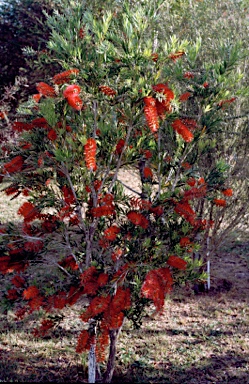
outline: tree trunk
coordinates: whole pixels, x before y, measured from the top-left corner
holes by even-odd
[[[122,327],[119,327],[121,328],[115,330],[111,330],[109,336],[110,334],[110,345],[109,356],[106,370],[103,376],[103,383],[111,383],[111,381],[113,376],[115,364],[116,350],[117,340]]]
[[[96,353],[95,355],[96,342],[92,343],[90,349],[88,357],[88,383],[95,383],[96,381]]]

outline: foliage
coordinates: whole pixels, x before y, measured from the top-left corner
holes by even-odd
[[[112,376],[117,336],[125,317],[140,325],[147,306],[153,302],[156,312],[163,310],[164,300],[174,285],[203,278],[199,271],[201,263],[195,256],[200,252],[214,225],[213,212],[225,209],[233,192],[227,181],[228,167],[225,161],[215,156],[227,133],[223,127],[224,109],[236,102],[236,95],[226,91],[226,86],[236,79],[236,64],[240,56],[240,47],[235,45],[228,56],[225,51],[212,63],[200,63],[198,57],[201,47],[200,39],[194,43],[171,36],[167,39],[158,39],[155,30],[161,17],[159,10],[162,3],[129,6],[129,3],[117,3],[114,11],[106,9],[99,18],[88,10],[85,3],[70,1],[58,2],[64,6],[64,11],[55,10],[52,16],[47,15],[47,23],[51,30],[48,46],[52,60],[63,68],[47,81],[41,81],[36,85],[37,93],[18,109],[25,117],[13,123],[12,129],[16,136],[14,147],[7,143],[1,147],[4,160],[1,170],[1,181],[9,183],[4,192],[15,197],[21,194],[27,198],[17,212],[23,219],[22,227],[1,226],[1,273],[16,273],[11,280],[12,285],[6,292],[6,297],[17,309],[17,317],[41,309],[52,312],[74,304],[83,297],[89,302],[81,316],[81,320],[89,325],[89,329],[83,329],[78,340],[77,351],[96,351],[98,361],[105,360],[105,348],[110,341],[110,354],[103,380],[108,383]],[[31,264],[45,262],[46,268],[59,268],[61,273],[49,287],[43,276],[37,282],[24,275]],[[139,183],[134,186],[124,184],[121,175],[126,168],[138,173]],[[42,337],[53,324],[44,320],[39,333]]]

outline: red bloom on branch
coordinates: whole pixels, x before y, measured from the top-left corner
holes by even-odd
[[[223,199],[215,199],[217,198],[213,199],[213,201],[216,206],[220,206],[225,207],[226,205],[226,201]]]
[[[57,139],[57,134],[55,130],[53,129],[52,129],[48,132],[47,136],[49,140],[54,141]]]
[[[5,164],[4,163],[4,168],[8,173],[12,173],[21,171],[23,167],[24,161],[23,157],[20,155],[14,158],[9,162]]]
[[[183,77],[189,79],[191,79],[195,77],[195,75],[191,72],[188,72],[184,73]]]
[[[181,102],[184,102],[188,100],[192,94],[190,92],[186,92],[182,94],[181,94],[179,98],[180,103]]]
[[[167,261],[168,264],[173,267],[181,270],[185,270],[187,266],[187,262],[181,258],[177,256],[173,255],[169,256],[169,257]]]
[[[115,96],[117,92],[108,86],[104,85],[100,85],[102,86],[99,86],[99,90],[104,94],[110,97],[114,97]]]
[[[23,296],[26,300],[33,299],[38,296],[40,292],[39,293],[39,289],[35,286],[31,286],[29,287],[23,291]]]
[[[226,189],[220,192],[225,196],[229,196],[229,197],[233,195],[233,190],[231,189]]]
[[[16,300],[18,297],[18,293],[16,289],[9,289],[7,292],[7,298],[10,300]]]
[[[130,211],[127,215],[127,217],[134,225],[142,227],[144,229],[146,229],[148,227],[149,223],[148,219],[140,213],[135,211]]]
[[[95,171],[97,169],[96,160],[96,155],[97,147],[96,140],[92,138],[89,138],[86,143],[84,147],[84,154],[85,158],[86,166],[89,170]]]
[[[65,71],[55,75],[53,78],[53,82],[58,85],[61,85],[66,83],[69,82],[72,75],[76,75],[80,72],[79,71],[78,69],[72,69]]]
[[[149,179],[147,178],[151,179],[153,178],[153,174],[151,168],[147,167],[144,167],[143,171],[143,175],[145,179]]]
[[[149,271],[146,276],[143,284],[141,290],[141,295],[144,297],[153,301],[157,312],[159,312],[163,309],[165,297],[166,293],[170,292],[172,288],[173,280],[169,268],[164,267]]]
[[[20,122],[17,121],[13,123],[12,128],[14,131],[18,132],[29,131],[33,129],[31,128],[33,128],[31,124],[22,122]]]
[[[158,131],[159,127],[159,120],[156,105],[156,101],[153,97],[149,96],[150,97],[144,97],[143,100],[145,105],[144,110],[146,120],[149,127],[152,133],[154,133]]]
[[[176,60],[177,60],[186,54],[185,53],[184,51],[178,51],[170,54],[169,55],[168,57],[173,61],[176,62]]]
[[[125,140],[124,139],[120,139],[117,144],[116,146],[115,153],[115,154],[119,155],[121,154],[125,144]]]
[[[114,225],[110,226],[112,227],[107,228],[104,232],[104,237],[106,240],[113,241],[116,239],[118,233],[120,233],[120,228]]]
[[[25,283],[25,279],[19,275],[14,276],[11,280],[12,284],[17,288],[19,288],[23,287]]]
[[[190,239],[187,237],[182,237],[180,240],[180,246],[183,247],[188,247],[191,243]]]
[[[24,202],[20,208],[19,207],[18,214],[23,216],[24,217],[24,221],[29,222],[38,217],[39,213],[37,209],[32,203],[28,202]]]
[[[171,124],[174,130],[187,142],[191,142],[194,138],[193,134],[192,133],[188,128],[182,121],[181,119],[177,119]]]
[[[196,214],[187,201],[185,202],[181,202],[176,204],[175,209],[174,209],[176,213],[185,218],[191,225],[195,225]]]
[[[54,88],[43,82],[41,82],[37,84],[36,87],[40,95],[47,97],[54,97],[56,96],[56,92],[55,92]]]

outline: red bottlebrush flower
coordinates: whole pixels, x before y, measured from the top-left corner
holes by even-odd
[[[167,83],[160,83],[153,86],[152,87],[154,91],[165,96],[165,100],[168,102],[169,102],[174,99],[174,92],[168,87]]]
[[[42,96],[39,92],[38,94],[34,94],[32,97],[35,102],[38,103],[40,100]]]
[[[28,304],[32,311],[36,311],[36,310],[40,309],[40,308],[44,303],[44,298],[42,296],[38,296],[33,298],[28,302]]]
[[[47,120],[44,118],[35,118],[37,119],[33,119],[31,124],[32,128],[39,128],[48,129],[49,127]]]
[[[226,189],[220,192],[225,196],[229,196],[229,197],[233,195],[233,190],[231,189]]]
[[[6,188],[4,191],[7,196],[18,193],[19,189],[18,187],[8,187],[10,188]]]
[[[107,283],[109,279],[109,275],[105,273],[101,273],[98,278],[97,282],[99,287],[104,287]]]
[[[114,97],[117,93],[117,92],[108,86],[102,85],[100,87],[99,85],[99,90],[104,94],[110,97]]]
[[[188,100],[192,94],[190,92],[186,92],[182,94],[181,94],[179,98],[180,103],[181,102],[184,102]]]
[[[196,187],[192,187],[191,189],[184,192],[184,196],[183,201],[193,200],[195,198],[201,198],[206,196],[207,188],[207,186],[206,185],[202,185],[202,186],[198,188]]]
[[[11,282],[16,288],[20,288],[23,287],[25,283],[25,279],[19,275],[14,276],[11,280]]]
[[[66,203],[66,204],[70,205],[76,202],[75,197],[71,189],[72,188],[66,187],[68,186],[63,186],[61,189],[63,193],[64,199],[64,200]]]
[[[196,185],[196,180],[192,177],[187,180],[187,184],[192,187]]]
[[[83,39],[85,36],[85,32],[83,27],[82,26],[79,30],[78,35],[80,39]]]
[[[55,92],[54,88],[43,82],[41,82],[37,84],[36,87],[40,95],[47,97],[54,97],[56,96],[56,92]]]
[[[165,297],[166,293],[170,292],[172,288],[173,280],[169,268],[157,268],[159,269],[152,270],[147,273],[146,277],[141,289],[141,295],[144,297],[153,301],[157,312],[159,312],[163,309]]]
[[[74,109],[78,111],[80,111],[83,107],[83,102],[81,98],[77,95],[71,94],[71,95],[67,97],[67,101],[70,106]]]
[[[202,177],[200,177],[198,181],[198,185],[206,184],[205,183],[205,179]]]
[[[120,139],[117,144],[116,146],[115,153],[115,154],[119,155],[121,154],[125,144],[125,140],[124,139]]]
[[[123,250],[120,248],[119,248],[113,252],[111,256],[112,260],[115,262],[116,262],[120,259],[123,254]]]
[[[84,152],[86,167],[90,170],[94,171],[97,169],[96,160],[96,155],[97,147],[96,140],[92,138],[89,138],[86,143],[84,147]]]
[[[116,238],[118,233],[120,233],[120,228],[114,225],[110,226],[112,227],[107,228],[104,232],[104,236],[105,240],[112,241],[114,241]]]
[[[73,75],[77,75],[79,72],[79,70],[77,69],[71,69],[66,71],[65,71],[55,75],[53,78],[53,82],[58,85],[61,85],[66,83],[70,81],[70,77]]]
[[[182,247],[186,247],[190,245],[191,243],[190,239],[187,237],[182,237],[180,240],[180,246]]]
[[[181,135],[185,142],[191,142],[194,138],[193,134],[191,132],[187,127],[180,119],[177,119],[171,124],[174,130],[180,135]]]
[[[206,88],[210,87],[209,86],[209,83],[207,81],[203,83],[203,87]]]
[[[80,86],[76,84],[72,84],[72,85],[67,86],[65,90],[63,92],[63,96],[67,99],[69,97],[79,95],[81,90]]]
[[[158,60],[158,54],[156,53],[152,53],[151,57],[154,62],[157,62]]]
[[[55,130],[53,129],[52,129],[48,132],[47,136],[49,140],[54,141],[57,139],[57,134]]]
[[[58,309],[63,309],[67,304],[67,300],[66,293],[64,292],[58,292],[58,293],[50,297],[49,298],[49,303],[47,303],[53,307],[53,308]]]
[[[196,214],[189,204],[188,202],[180,202],[182,203],[177,203],[174,210],[175,210],[176,213],[185,218],[191,225],[195,225]]]
[[[25,251],[30,252],[38,252],[43,249],[43,242],[38,240],[34,241],[32,241],[26,242],[24,243],[24,247]]]
[[[196,130],[197,126],[197,122],[193,119],[187,118],[182,118],[181,120],[184,125],[192,132]]]
[[[149,150],[144,150],[144,155],[146,159],[148,159],[152,158],[153,155],[151,151]]]
[[[156,101],[153,97],[149,96],[150,97],[144,97],[143,99],[145,104],[144,111],[146,120],[149,127],[152,133],[154,133],[158,131],[159,127],[159,120],[156,105]]]
[[[38,296],[40,292],[39,293],[39,289],[35,286],[31,286],[29,287],[23,291],[23,296],[26,300],[33,299]]]
[[[143,171],[143,175],[145,178],[146,179],[151,179],[153,178],[153,174],[151,169],[148,167],[144,167]]]
[[[24,141],[26,142],[20,142],[20,146],[22,149],[23,150],[27,150],[31,148],[32,146],[32,144],[28,142]]]
[[[183,51],[177,51],[179,52],[175,52],[168,55],[170,56],[168,56],[171,60],[175,62],[184,55],[185,55],[185,52]]]
[[[218,103],[219,108],[220,107],[224,107],[225,105],[230,104],[236,100],[236,97],[234,97],[232,98],[227,100],[223,100]]]
[[[188,72],[184,73],[183,77],[189,79],[191,79],[195,77],[195,75],[191,72]]]
[[[9,162],[5,164],[4,165],[4,169],[9,173],[13,173],[21,171],[23,167],[24,161],[23,157],[20,155],[14,158]]]
[[[12,128],[14,131],[18,132],[29,131],[33,129],[31,128],[33,128],[31,124],[22,122],[20,122],[17,121],[13,123]]]
[[[127,217],[134,225],[142,227],[144,229],[145,229],[149,226],[149,222],[147,218],[140,213],[135,211],[130,211],[127,215]]]
[[[169,257],[167,261],[168,264],[173,267],[181,270],[186,270],[187,264],[187,262],[179,257],[174,255],[173,255],[169,256]]]
[[[220,206],[225,207],[226,205],[226,201],[223,199],[213,199],[213,201],[216,206]]]
[[[104,205],[102,206],[101,206],[94,208],[91,209],[91,213],[93,217],[97,217],[108,216],[113,215],[115,212],[115,208],[114,206]]]
[[[28,202],[24,202],[20,208],[19,207],[18,214],[23,216],[24,217],[24,221],[29,222],[38,217],[39,213],[37,209],[32,203]]]
[[[10,300],[16,300],[18,297],[18,293],[16,289],[9,289],[7,292],[7,298]]]
[[[190,169],[191,168],[191,164],[187,163],[189,162],[184,162],[180,165],[185,169]]]
[[[152,207],[150,208],[150,212],[159,217],[164,213],[164,210],[162,206],[155,206],[157,207]]]
[[[115,313],[119,313],[122,311],[129,309],[131,306],[131,294],[129,289],[124,289],[120,287],[118,287],[118,288],[115,295],[112,298],[110,306],[110,312],[111,314],[117,312]]]
[[[83,330],[80,334],[78,340],[76,348],[76,352],[79,353],[81,353],[90,349],[91,345],[94,340],[93,336],[90,336],[88,331],[87,330]]]

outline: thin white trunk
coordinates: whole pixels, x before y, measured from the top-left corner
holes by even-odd
[[[88,357],[88,383],[95,383],[96,381],[96,352],[95,354],[96,348],[96,344],[95,339],[93,344],[92,342],[90,349]]]

